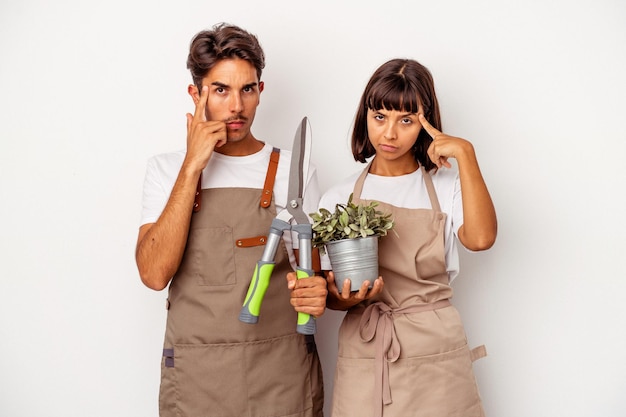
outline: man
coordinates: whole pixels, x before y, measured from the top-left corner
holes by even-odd
[[[279,151],[254,137],[251,128],[264,84],[260,81],[265,57],[256,36],[236,26],[221,24],[196,34],[191,44],[187,64],[194,81],[187,89],[195,105],[195,114],[187,114],[187,150],[160,155],[149,159],[144,187],[142,223],[137,242],[136,259],[142,282],[151,289],[162,290],[169,284],[168,313],[162,363],[159,407],[161,416],[287,416],[317,417],[322,415],[323,395],[321,370],[313,338],[296,333],[297,311],[319,317],[325,310],[326,280],[320,276],[297,280],[285,276],[295,268],[294,238],[286,233],[277,253],[273,277],[264,299],[258,323],[253,325],[239,322],[239,313],[257,261],[261,258],[264,242],[274,215],[286,205],[290,158],[290,151]],[[311,168],[306,189],[304,207],[306,213],[315,211],[319,197],[316,172]]]

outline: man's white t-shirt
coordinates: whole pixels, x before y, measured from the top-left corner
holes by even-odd
[[[248,188],[263,189],[264,183],[273,146],[266,144],[259,152],[246,156],[227,156],[214,152],[202,174],[202,188]],[[177,178],[185,156],[185,149],[174,152],[156,155],[148,160],[143,192],[143,205],[141,219],[141,224],[155,223],[158,219],[165,207]],[[281,149],[274,187],[274,201],[277,213],[286,207],[291,156],[291,151]],[[320,194],[316,168],[311,163],[304,192],[303,209],[307,215],[317,210]],[[283,237],[286,244],[292,265],[295,267],[295,259],[291,249],[293,245],[297,250],[297,234],[285,233]]]
[[[395,206],[412,209],[423,208],[432,208],[426,187],[423,178],[421,168],[407,175],[389,177],[370,174],[366,176],[361,195],[362,199],[381,201]],[[459,176],[457,169],[441,167],[436,173],[431,175],[439,203],[442,211],[447,214],[444,233],[446,262],[449,275],[451,281],[457,276],[459,269],[459,261],[456,238],[458,230],[463,223],[463,215],[462,200]],[[321,198],[319,206],[327,209],[332,212],[337,203],[345,204],[353,191],[355,183],[362,171],[360,170],[330,188]],[[321,257],[322,269],[331,270],[330,263],[326,254]]]

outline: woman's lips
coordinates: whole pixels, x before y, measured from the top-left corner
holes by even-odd
[[[390,145],[385,144],[381,144],[380,146],[380,150],[387,152],[395,152],[397,149],[397,147]]]

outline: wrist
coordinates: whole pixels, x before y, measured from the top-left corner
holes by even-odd
[[[198,179],[204,167],[199,164],[193,160],[186,157],[184,160],[180,170],[185,176]]]

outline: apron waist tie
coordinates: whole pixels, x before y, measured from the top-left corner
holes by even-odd
[[[361,339],[365,342],[370,342],[378,335],[375,341],[375,384],[374,388],[375,416],[381,417],[383,405],[392,403],[389,381],[389,362],[396,362],[400,356],[400,345],[395,330],[393,319],[393,315],[424,312],[451,306],[450,300],[446,299],[429,304],[415,305],[394,309],[382,302],[377,302],[369,305],[363,312],[360,320],[359,329]]]

